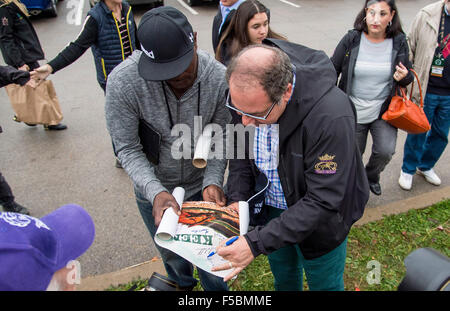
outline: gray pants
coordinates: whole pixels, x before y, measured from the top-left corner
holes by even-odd
[[[380,179],[380,175],[393,156],[395,151],[397,136],[397,129],[383,120],[378,119],[368,124],[357,124],[356,131],[356,137],[361,156],[364,154],[366,146],[369,130],[372,137],[373,144],[372,145],[372,153],[366,166],[367,177],[370,183],[378,183]]]

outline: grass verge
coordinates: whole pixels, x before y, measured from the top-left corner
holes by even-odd
[[[406,273],[403,261],[407,255],[418,248],[429,247],[433,248],[450,258],[450,241],[449,237],[450,229],[450,198],[427,208],[418,210],[411,210],[405,213],[383,217],[383,219],[360,226],[352,228],[348,238],[346,266],[344,274],[345,289],[349,291],[359,290],[368,291],[395,291]],[[229,283],[230,290],[243,291],[269,291],[274,290],[273,283],[273,276],[266,256],[259,256],[233,281]],[[146,286],[146,280],[138,280],[122,286],[112,287],[106,290],[140,290]],[[201,290],[200,284],[194,290]],[[307,283],[305,279],[304,288],[307,289]]]

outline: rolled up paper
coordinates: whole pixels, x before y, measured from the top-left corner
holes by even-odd
[[[174,211],[173,208],[167,208],[164,212],[162,219],[156,233],[157,237],[162,240],[168,240],[172,239],[175,235],[177,228],[179,217]],[[181,208],[184,200],[185,190],[181,187],[177,187],[173,190],[172,194],[176,200],[181,210]]]
[[[206,167],[207,163],[207,161],[211,148],[212,134],[213,130],[213,126],[212,124],[208,124],[205,128],[203,132],[198,139],[194,154],[193,163],[194,166],[198,168],[202,168]]]
[[[249,204],[245,201],[239,201],[239,219],[240,235],[243,235],[247,233],[249,225]]]

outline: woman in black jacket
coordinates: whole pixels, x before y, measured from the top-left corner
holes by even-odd
[[[413,81],[413,75],[409,70],[412,66],[409,60],[409,51],[405,35],[402,29],[397,8],[394,0],[366,0],[363,8],[358,15],[354,23],[354,29],[349,31],[342,39],[335,50],[331,59],[335,67],[339,79],[338,87],[348,94],[355,107],[357,116],[356,134],[361,155],[364,154],[369,130],[373,140],[372,153],[366,167],[370,190],[377,195],[381,195],[380,175],[391,159],[395,151],[398,130],[381,119],[382,114],[387,110],[390,102],[398,87],[405,87]]]
[[[16,69],[30,71],[39,67],[38,60],[44,59],[44,53],[36,33],[28,17],[27,7],[18,0],[0,0],[0,47],[5,62]],[[68,127],[60,123],[56,125],[44,125],[44,128],[50,130],[63,130]],[[35,124],[27,124],[31,126],[35,126]]]

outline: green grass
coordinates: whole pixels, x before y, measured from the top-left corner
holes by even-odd
[[[450,200],[448,199],[430,207],[419,210],[411,210],[406,213],[383,217],[383,219],[360,226],[352,228],[348,238],[346,266],[344,274],[345,290],[352,291],[357,289],[365,291],[395,291],[406,273],[403,261],[407,255],[418,248],[429,247],[433,248],[450,258],[450,241],[449,237],[450,229]],[[266,256],[259,256],[233,281],[229,282],[230,290],[252,291],[269,291],[274,290],[272,273]],[[376,260],[380,265],[379,284],[369,284],[366,277],[374,268],[366,265],[372,260]],[[146,286],[146,281],[138,280],[118,288],[111,287],[107,290],[127,290],[136,284],[136,291]],[[194,290],[201,290],[200,284]],[[304,288],[307,289],[307,283],[305,279]]]
[[[105,290],[107,291],[137,291],[142,289],[147,286],[147,284],[148,280],[138,279],[136,280],[134,280],[126,284],[121,284],[117,286],[110,286],[110,287]]]
[[[420,210],[411,210],[406,213],[385,217],[381,220],[358,227],[352,229],[349,236],[347,251],[346,270],[344,274],[344,279],[346,286],[346,290],[354,290],[358,288],[362,290],[388,291],[397,289],[406,272],[403,261],[414,250],[425,247],[431,247],[445,255],[450,256],[449,222],[450,216],[450,200],[446,200],[430,207]],[[377,260],[381,265],[380,284],[368,284],[366,277],[371,269],[367,267],[367,263],[372,260]]]

